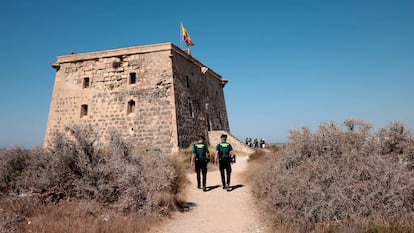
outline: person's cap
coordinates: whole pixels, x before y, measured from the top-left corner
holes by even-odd
[[[204,140],[205,140],[204,136],[203,135],[199,135],[198,138]]]
[[[226,134],[222,134],[220,138],[227,138],[227,135]]]

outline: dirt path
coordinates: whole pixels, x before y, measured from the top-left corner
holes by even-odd
[[[233,164],[232,169],[231,185],[234,189],[229,192],[223,190],[221,185],[220,176],[218,169],[209,170],[207,176],[207,186],[211,189],[206,192],[196,188],[196,181],[195,172],[188,174],[188,177],[191,182],[188,192],[187,200],[191,207],[190,211],[175,214],[154,232],[183,233],[187,232],[212,233],[233,232],[258,233],[265,232],[265,228],[258,217],[257,212],[250,194],[250,187],[243,183],[242,174],[247,167],[247,156],[238,156],[236,164]]]

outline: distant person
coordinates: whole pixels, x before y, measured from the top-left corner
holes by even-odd
[[[231,163],[235,163],[236,161],[236,156],[233,151],[232,145],[226,142],[227,138],[227,134],[222,134],[220,138],[221,138],[221,143],[217,144],[216,148],[215,159],[215,161],[216,165],[218,161],[219,166],[220,174],[221,175],[222,187],[228,191],[230,191],[230,187],[231,173],[232,169],[231,168]]]
[[[203,191],[207,191],[206,189],[207,169],[207,165],[209,161],[210,157],[208,146],[204,143],[205,139],[201,134],[198,138],[198,142],[193,145],[191,162],[191,166],[196,168],[195,169],[197,180],[197,188],[199,189],[203,188]],[[201,173],[203,178],[202,183],[202,188],[201,185]]]
[[[248,143],[247,143],[249,147],[252,147],[252,140],[249,136],[248,141]]]
[[[261,137],[259,145],[261,149],[262,148],[265,148],[265,140],[262,138]]]

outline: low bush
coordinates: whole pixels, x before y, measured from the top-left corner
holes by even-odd
[[[401,123],[394,123],[376,132],[372,132],[370,124],[357,120],[346,120],[342,128],[333,123],[322,124],[314,134],[307,128],[291,131],[288,144],[261,163],[260,167],[254,169],[253,193],[272,225],[280,229],[289,229],[294,232],[414,232],[414,202],[413,137]],[[378,230],[382,226],[389,226],[382,229],[409,229],[409,231],[370,231],[368,226],[373,226]]]
[[[181,163],[174,158],[166,155],[157,150],[145,150],[134,147],[133,143],[123,138],[114,130],[111,134],[109,146],[104,146],[99,142],[97,133],[90,127],[74,125],[66,128],[66,132],[57,133],[48,149],[39,149],[27,150],[19,148],[0,150],[0,188],[3,208],[0,213],[0,219],[4,229],[13,229],[23,219],[30,219],[41,213],[34,211],[26,211],[18,203],[30,200],[31,205],[27,205],[30,210],[50,208],[71,205],[68,203],[93,202],[119,217],[132,215],[144,217],[154,217],[165,216],[182,205],[181,191],[187,181]]]

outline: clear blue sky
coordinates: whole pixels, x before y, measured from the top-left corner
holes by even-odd
[[[196,45],[191,48],[193,56],[230,81],[224,88],[231,132],[242,140],[246,137],[263,138],[270,142],[286,142],[290,130],[305,126],[315,129],[323,122],[333,121],[339,123],[350,118],[361,119],[372,123],[376,129],[396,121],[404,123],[412,130],[414,123],[414,0],[309,0],[203,1],[151,1],[79,0],[52,0],[1,1],[0,14],[0,147],[21,146],[30,148],[42,144],[45,130],[55,74],[50,65],[58,56],[75,52],[79,53],[167,42],[180,44],[179,23],[183,22]]]

